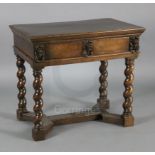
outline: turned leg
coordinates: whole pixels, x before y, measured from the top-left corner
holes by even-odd
[[[21,57],[17,56],[17,60],[16,64],[18,69],[17,74],[18,80],[17,87],[19,91],[18,96],[19,104],[18,102],[17,117],[20,120],[22,120],[22,117],[23,113],[27,112],[26,103],[27,105],[25,96],[26,94],[26,90],[25,86],[26,82],[26,79],[24,75],[25,71],[25,67],[24,64],[25,62]]]
[[[43,105],[42,94],[43,94],[43,90],[41,84],[43,80],[42,74],[41,72],[43,71],[39,70],[39,71],[34,70],[33,74],[34,78],[33,86],[35,91],[33,98],[35,102],[34,108],[33,109],[35,114],[34,123],[34,127],[32,131],[33,132],[33,136],[34,140],[41,140],[45,138],[43,134],[42,133],[42,125],[43,113],[42,109]]]
[[[107,70],[108,62],[106,61],[101,61],[101,64],[99,69],[101,76],[100,74],[99,80],[100,84],[99,93],[99,99],[97,101],[100,109],[103,111],[108,108],[109,108],[109,100],[107,98],[107,90],[108,84],[107,80],[108,74]]]
[[[134,124],[134,118],[132,114],[132,110],[133,96],[132,97],[133,92],[133,88],[134,72],[133,74],[134,68],[134,59],[132,59],[126,58],[125,61],[126,68],[125,70],[125,74],[126,78],[124,82],[125,90],[123,95],[125,100],[123,104],[123,107],[124,111],[122,117],[123,115],[124,125],[125,126],[133,126]]]

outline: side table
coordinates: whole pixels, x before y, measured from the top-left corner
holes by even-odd
[[[104,122],[122,125],[126,127],[134,125],[134,118],[132,114],[133,93],[134,67],[134,60],[139,56],[139,43],[140,35],[146,30],[142,27],[130,24],[113,19],[107,18],[105,19],[100,19],[80,21],[37,24],[31,24],[9,25],[14,35],[14,51],[17,58],[16,64],[18,69],[17,74],[18,80],[17,87],[19,91],[18,96],[19,104],[18,102],[17,117],[18,119],[24,121],[30,121],[34,122],[34,126],[32,130],[32,135],[34,140],[43,140],[47,134],[53,127],[53,126],[78,122],[94,120],[99,120]],[[97,104],[88,112],[78,112],[67,114],[47,116],[43,113],[43,101],[42,97],[43,93],[42,83],[43,79],[42,73],[42,69],[48,66],[69,64],[76,63],[91,62],[94,61],[100,61],[101,63],[99,70],[100,74],[99,80],[100,84],[99,93],[99,97],[97,100]],[[107,110],[109,107],[109,101],[107,95],[107,88],[108,84],[107,79],[108,74],[107,70],[108,64],[108,60],[113,59],[119,59],[124,57],[125,61],[125,80],[124,84],[125,88],[124,95],[123,111],[121,115],[109,113]],[[33,85],[35,91],[33,96],[34,102],[33,113],[27,110],[26,90],[25,86],[26,82],[25,73],[25,69],[24,62],[27,61],[31,66],[33,70],[33,74],[34,78]]]

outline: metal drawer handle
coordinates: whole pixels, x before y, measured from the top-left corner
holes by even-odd
[[[92,55],[93,53],[93,42],[89,40],[84,40],[83,43],[82,56],[87,57]]]

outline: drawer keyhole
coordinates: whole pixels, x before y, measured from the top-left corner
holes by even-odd
[[[92,55],[93,53],[93,42],[89,40],[84,40],[83,43],[82,56],[87,57]]]

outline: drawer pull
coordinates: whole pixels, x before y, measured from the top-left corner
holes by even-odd
[[[83,43],[82,56],[87,57],[92,55],[93,53],[93,42],[89,40],[84,40]]]

